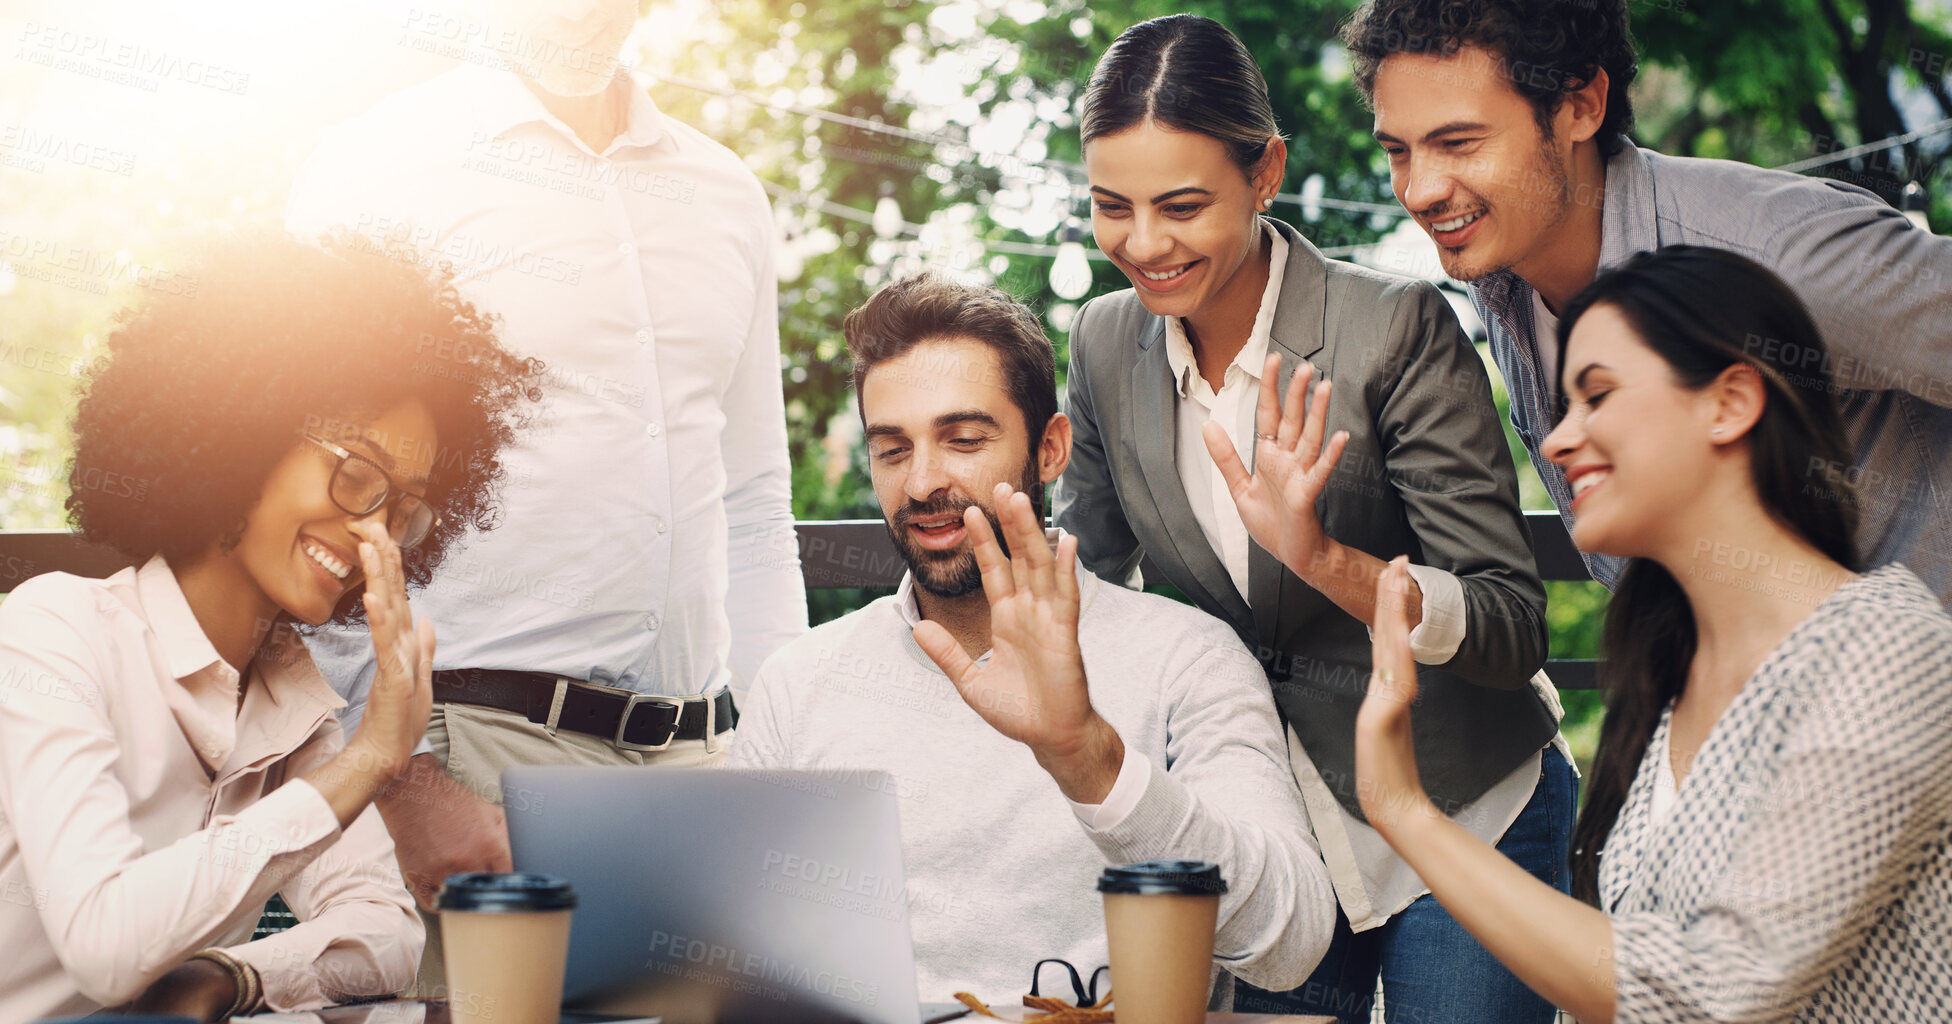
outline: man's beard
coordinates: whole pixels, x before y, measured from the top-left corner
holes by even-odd
[[[927,551],[914,544],[908,533],[908,525],[916,520],[964,513],[972,504],[980,508],[1006,557],[1011,554],[996,512],[987,505],[968,499],[945,497],[928,503],[906,502],[889,517],[887,525],[896,549],[907,565],[917,585],[935,597],[956,598],[980,591],[982,587],[981,569],[975,557],[973,537],[959,550],[944,552]],[[1034,510],[1041,514],[1041,484],[1034,459],[1026,463],[1017,488],[1032,496]]]
[[[1533,161],[1525,170],[1525,178],[1516,197],[1508,196],[1499,202],[1495,212],[1539,210],[1548,214],[1539,228],[1530,248],[1538,248],[1566,219],[1572,200],[1570,176],[1552,152],[1549,136],[1542,139]],[[1500,254],[1494,259],[1474,264],[1464,263],[1464,252],[1445,249],[1438,247],[1440,263],[1445,273],[1454,280],[1466,282],[1476,281],[1489,275],[1509,270],[1526,256],[1530,250]],[[1425,215],[1431,220],[1449,219],[1449,212]],[[1480,198],[1480,204],[1487,214],[1494,213],[1494,207]]]

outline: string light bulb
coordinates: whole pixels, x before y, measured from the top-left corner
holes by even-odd
[[[1312,173],[1304,180],[1300,195],[1301,212],[1305,222],[1312,223],[1319,221],[1322,211],[1321,201],[1324,195],[1325,179],[1320,173]]]
[[[1926,213],[1929,203],[1925,191],[1920,183],[1914,181],[1906,184],[1901,197],[1900,208],[1907,219],[1920,229],[1930,233],[1930,228]]]
[[[1089,292],[1093,279],[1088,257],[1082,241],[1082,230],[1077,221],[1073,220],[1065,225],[1057,252],[1050,271],[1049,282],[1053,292],[1062,299],[1073,300],[1081,298]]]
[[[894,196],[894,190],[891,184],[884,183],[881,188],[881,193],[872,215],[871,226],[878,238],[891,239],[898,237],[904,232],[905,220],[901,208]]]
[[[794,281],[803,273],[805,261],[796,244],[797,239],[789,233],[777,244],[775,252],[775,267],[777,280],[783,283]]]

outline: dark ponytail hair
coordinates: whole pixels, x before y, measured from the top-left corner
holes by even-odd
[[[1264,78],[1247,49],[1228,29],[1212,19],[1188,14],[1175,14],[1142,22],[1123,31],[1101,57],[1092,74],[1082,103],[1081,142],[1085,145],[1102,136],[1115,135],[1150,119],[1177,131],[1205,134],[1225,144],[1233,161],[1250,177],[1261,168],[1271,138],[1280,137]]]
[[[1749,433],[1754,487],[1765,509],[1828,557],[1854,571],[1860,565],[1852,544],[1856,516],[1853,496],[1837,470],[1849,464],[1843,427],[1827,378],[1825,349],[1818,331],[1796,295],[1773,272],[1734,252],[1695,246],[1672,246],[1639,254],[1600,276],[1568,304],[1558,330],[1561,362],[1574,325],[1583,314],[1600,304],[1621,312],[1644,344],[1664,360],[1683,388],[1701,390],[1732,365],[1751,365],[1763,380],[1766,397],[1762,413]],[[1599,859],[1666,705],[1682,691],[1698,643],[1691,608],[1683,589],[1666,568],[1648,558],[1631,559],[1611,599],[1603,634],[1600,683],[1608,698],[1589,795],[1572,837],[1571,867],[1574,895],[1596,904]]]

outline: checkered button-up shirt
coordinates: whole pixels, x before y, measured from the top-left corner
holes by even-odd
[[[1813,178],[1728,161],[1670,157],[1628,145],[1607,162],[1599,269],[1615,268],[1635,253],[1673,244],[1703,245],[1738,252],[1775,271],[1799,295],[1821,331],[1828,353],[1812,354],[1804,369],[1829,376],[1842,411],[1852,455],[1850,466],[1812,465],[1809,474],[1848,481],[1857,491],[1860,513],[1858,548],[1867,566],[1904,561],[1944,603],[1952,602],[1952,239],[1921,231],[1869,191],[1834,180]],[[1557,339],[1538,336],[1531,286],[1509,270],[1472,282],[1470,293],[1511,396],[1511,421],[1569,529],[1571,493],[1560,470],[1542,456],[1540,445],[1557,421],[1562,399],[1558,383],[1543,376],[1539,352]],[[1608,556],[1587,554],[1586,563],[1595,578],[1612,587],[1625,563]],[[1773,340],[1753,336],[1746,341],[1762,356]]]

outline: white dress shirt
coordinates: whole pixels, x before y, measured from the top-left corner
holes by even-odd
[[[1176,459],[1180,481],[1206,541],[1220,557],[1241,597],[1248,597],[1250,538],[1225,482],[1204,443],[1201,430],[1208,419],[1218,419],[1251,471],[1256,447],[1256,413],[1273,320],[1290,247],[1280,233],[1263,224],[1272,247],[1269,277],[1247,343],[1227,367],[1217,393],[1201,374],[1181,317],[1165,318],[1168,360],[1176,385]],[[1289,730],[1291,763],[1342,909],[1356,932],[1378,927],[1429,890],[1375,830],[1341,806]],[[1422,619],[1408,636],[1413,657],[1421,664],[1440,665],[1452,659],[1467,635],[1462,584],[1453,574],[1435,567],[1410,563],[1408,571],[1423,593]],[[1528,803],[1539,778],[1541,758],[1536,752],[1453,818],[1481,839],[1495,844]],[[1136,802],[1139,795],[1115,788],[1103,805],[1078,810],[1088,824],[1095,814],[1115,815]],[[1532,683],[1557,711],[1557,693],[1541,671]],[[1564,750],[1563,736],[1554,739]]]
[[[542,420],[506,451],[500,528],[465,539],[414,603],[438,628],[437,668],[525,669],[676,697],[706,693],[729,683],[737,694],[767,654],[806,629],[806,608],[789,497],[771,212],[756,179],[730,150],[660,112],[640,84],[626,80],[627,126],[601,153],[592,151],[509,72],[467,65],[397,94],[328,133],[295,184],[287,222],[303,238],[341,224],[367,235],[404,237],[434,260],[452,262],[466,298],[501,319],[502,342],[547,364]],[[372,675],[370,646],[362,633],[318,636],[313,645],[329,677],[358,704]],[[429,343],[428,373],[453,366]]]
[[[333,711],[341,706],[288,624],[276,627],[243,674],[222,660],[203,632],[166,561],[159,557],[101,580],[50,572],[22,584],[0,607],[0,1022],[78,1015],[131,1000],[196,950],[215,946],[258,968],[270,1009],[292,1010],[401,991],[412,982],[424,939],[423,926],[401,881],[388,833],[371,807],[342,832],[328,802],[304,777],[328,762],[344,745]],[[302,923],[261,941],[248,941],[271,894],[280,892]]]

